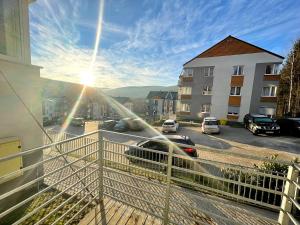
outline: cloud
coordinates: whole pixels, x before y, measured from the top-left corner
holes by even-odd
[[[134,85],[169,85],[176,84],[183,63],[187,61],[193,57],[230,34],[270,50],[275,50],[279,53],[285,53],[290,44],[300,33],[300,14],[298,13],[300,6],[297,1],[246,1],[239,0],[231,1],[181,1],[177,0],[167,1],[154,1],[144,0],[142,5],[135,8],[130,1],[118,5],[115,1],[106,1],[106,10],[115,9],[120,13],[128,4],[133,15],[112,20],[105,20],[102,25],[103,29],[100,49],[95,61],[94,72],[96,79],[96,85],[102,87],[114,87]],[[43,67],[42,76],[54,79],[59,79],[78,82],[81,71],[87,69],[91,60],[97,24],[97,18],[89,15],[92,9],[89,1],[69,0],[62,1],[58,0],[40,0],[30,5],[30,16],[32,52],[33,63]]]

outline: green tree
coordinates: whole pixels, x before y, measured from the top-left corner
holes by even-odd
[[[285,115],[294,116],[300,116],[300,59],[300,38],[295,43],[285,62],[281,71],[281,78],[278,89],[277,94],[277,116],[281,117]],[[292,86],[291,97],[290,108],[289,105],[290,85],[292,76]]]

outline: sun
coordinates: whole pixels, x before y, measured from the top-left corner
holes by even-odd
[[[88,71],[84,71],[80,73],[80,80],[81,84],[88,86],[93,86],[95,79],[94,75],[90,72]]]

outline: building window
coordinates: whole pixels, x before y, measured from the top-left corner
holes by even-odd
[[[244,71],[244,66],[238,65],[239,66],[234,66],[233,69],[233,75],[243,75]]]
[[[191,68],[184,68],[181,74],[183,76],[187,76],[192,77],[193,75],[193,69]]]
[[[230,106],[228,108],[228,115],[239,115],[240,107]]]
[[[203,104],[201,107],[201,112],[204,113],[209,113],[210,111],[210,109],[211,105],[209,104]]]
[[[278,75],[279,73],[281,64],[269,64],[271,65],[267,65],[266,68],[265,74],[270,75]]]
[[[191,95],[192,93],[192,87],[180,87],[179,90],[180,95]]]
[[[19,0],[0,0],[0,54],[13,57],[20,57],[21,55],[21,36],[20,21]]]
[[[185,112],[190,112],[191,108],[191,104],[185,103],[181,103],[180,106],[180,111]]]
[[[158,104],[158,100],[154,100],[154,105],[157,106]]]
[[[266,86],[268,87],[263,87],[262,93],[262,97],[276,97],[276,95],[277,87],[275,86]]]
[[[260,106],[259,109],[258,113],[259,111],[259,113],[270,117],[274,117],[276,110],[274,107],[262,106]]]
[[[202,94],[205,95],[211,95],[212,93],[212,87],[210,86],[205,86],[203,89],[203,90]]]
[[[241,87],[231,87],[230,94],[232,96],[240,96],[241,94]]]
[[[200,76],[210,77],[213,76],[214,67],[210,66],[212,67],[200,67],[199,70]]]

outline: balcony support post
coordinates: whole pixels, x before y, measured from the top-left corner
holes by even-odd
[[[284,188],[284,194],[282,200],[281,207],[279,215],[278,222],[281,225],[288,225],[290,220],[288,213],[291,213],[292,207],[292,203],[290,199],[290,198],[294,198],[296,189],[295,185],[292,183],[295,181],[297,181],[297,178],[299,174],[299,171],[294,168],[295,167],[291,165],[288,170],[287,179]]]
[[[98,174],[99,192],[99,201],[102,202],[103,200],[104,191],[103,188],[103,173],[104,159],[103,155],[104,147],[104,142],[103,135],[101,130],[99,130],[98,133]]]
[[[167,183],[165,195],[165,205],[163,219],[163,224],[166,225],[169,223],[169,212],[170,206],[171,188],[171,180],[172,170],[173,152],[173,144],[170,143],[169,145],[167,170]]]

